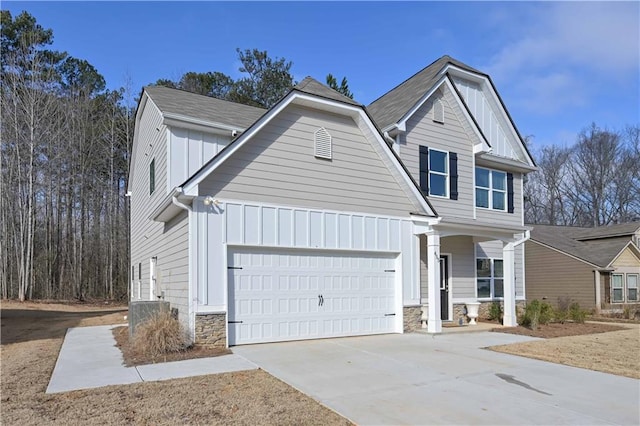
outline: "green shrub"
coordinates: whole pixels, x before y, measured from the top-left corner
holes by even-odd
[[[501,322],[502,321],[503,311],[502,306],[500,302],[494,301],[490,306],[488,312],[488,320],[492,321],[496,320]]]
[[[534,300],[527,304],[523,314],[519,320],[520,324],[531,329],[537,329],[540,324],[544,325],[549,323],[553,316],[553,307],[546,302],[541,302],[537,300]]]
[[[569,316],[571,320],[577,323],[584,323],[587,315],[587,311],[581,309],[579,303],[575,302],[570,305],[569,310]]]

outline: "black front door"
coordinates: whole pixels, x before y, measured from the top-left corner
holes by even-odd
[[[441,320],[449,320],[449,277],[448,273],[449,269],[448,264],[448,256],[440,256],[440,288],[441,316]]]

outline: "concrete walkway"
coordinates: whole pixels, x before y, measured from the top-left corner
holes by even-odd
[[[237,355],[233,354],[210,358],[204,358],[147,365],[135,367],[124,367],[120,350],[116,347],[112,331],[113,326],[86,327],[70,328],[67,332],[52,375],[46,393],[53,393],[115,385],[154,381],[236,371],[256,369],[256,365]]]
[[[482,347],[526,341],[534,338],[500,333],[479,332],[478,333],[427,335],[423,334],[385,335],[234,347],[234,352],[250,360],[266,371],[312,397],[357,424],[489,424],[494,425],[531,424],[640,425],[640,381],[603,373],[494,352]]]

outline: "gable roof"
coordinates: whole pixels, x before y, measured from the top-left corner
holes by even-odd
[[[338,111],[359,117],[364,125],[368,126],[378,143],[377,148],[383,159],[395,172],[394,176],[399,177],[399,184],[408,192],[407,196],[413,197],[428,215],[437,217],[437,213],[399,158],[386,141],[362,105],[311,78],[307,77],[298,85],[294,87],[283,98],[256,121],[239,136],[229,144],[191,176],[178,188],[179,192],[187,194],[229,157],[248,141],[255,134],[283,110],[287,105],[294,103],[306,106],[314,105],[334,112]]]
[[[484,75],[483,73],[447,55],[445,55],[432,63],[403,82],[399,85],[371,103],[367,108],[368,111],[381,129],[384,129],[400,120],[413,106],[419,102],[422,98],[438,81],[442,77],[439,72],[448,64],[452,64],[468,71]]]
[[[612,238],[628,236],[632,235],[640,230],[640,222],[631,222],[629,223],[617,224],[597,227],[593,228],[575,228],[575,238],[581,241],[608,238]]]
[[[143,89],[164,116],[177,116],[194,118],[206,121],[213,121],[231,127],[238,127],[238,130],[247,128],[267,111],[264,109],[223,100],[182,90],[159,86],[148,86]]]
[[[321,83],[309,76],[307,76],[292,89],[311,94],[347,103],[354,105],[361,106],[361,104],[329,87]]]
[[[583,241],[579,239],[580,235],[584,235],[590,231],[597,232],[598,228],[587,228],[560,226],[539,225],[535,225],[531,233],[531,240],[541,243],[580,259],[600,268],[606,268],[615,260],[623,249],[629,245],[637,249],[630,239],[617,238],[611,239],[599,239]]]

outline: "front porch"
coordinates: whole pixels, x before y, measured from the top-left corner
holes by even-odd
[[[447,325],[466,324],[466,303],[471,302],[481,303],[481,317],[485,317],[489,306],[494,302],[501,302],[504,326],[517,326],[516,306],[517,302],[524,303],[524,268],[522,244],[528,239],[529,230],[523,227],[511,228],[502,228],[491,226],[472,226],[464,223],[441,222],[427,226],[414,226],[414,233],[419,237],[420,257],[421,329],[429,333],[441,333],[455,328]]]

